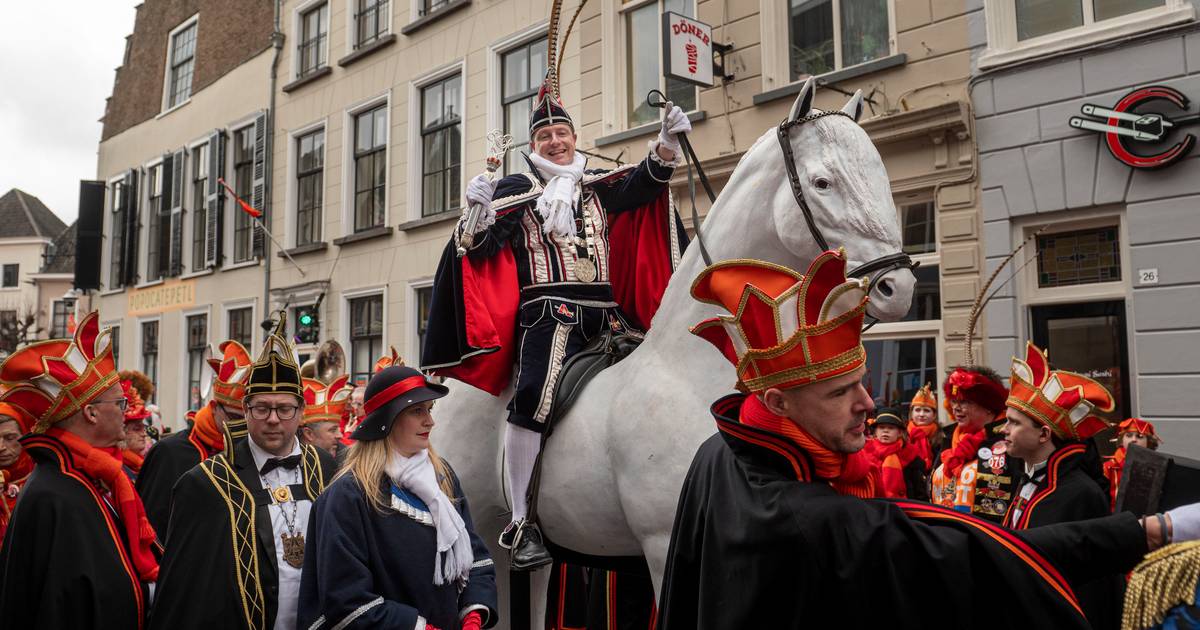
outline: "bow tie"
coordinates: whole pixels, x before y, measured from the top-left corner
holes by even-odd
[[[295,470],[300,464],[301,460],[301,456],[297,454],[285,457],[268,459],[263,465],[260,474],[265,475],[276,468],[280,467]]]

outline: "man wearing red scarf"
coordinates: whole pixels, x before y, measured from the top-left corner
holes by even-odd
[[[1113,455],[1105,460],[1103,464],[1103,472],[1109,482],[1110,502],[1110,509],[1114,509],[1128,447],[1135,445],[1152,450],[1157,450],[1160,444],[1160,439],[1157,435],[1153,424],[1139,418],[1128,418],[1119,424],[1116,431],[1119,444]]]
[[[152,524],[159,533],[165,535],[168,527],[172,488],[182,475],[203,461],[225,450],[224,434],[227,430],[236,440],[246,434],[242,403],[244,386],[252,361],[246,349],[237,341],[229,340],[220,345],[221,358],[208,358],[208,365],[215,373],[212,389],[212,400],[194,414],[192,427],[165,437],[152,447],[147,454],[137,481],[137,490],[141,496]]]
[[[863,449],[865,420],[874,404],[862,384],[866,356],[859,337],[867,302],[865,281],[846,281],[844,254],[826,251],[812,263],[804,276],[778,265],[742,260],[720,262],[701,273],[692,286],[692,296],[731,313],[702,322],[691,330],[716,346],[736,367],[741,393],[720,398],[711,408],[719,432],[700,446],[680,492],[660,600],[659,630],[821,627],[854,628],[1088,628],[1066,578],[1131,568],[1148,550],[1166,540],[1159,522],[1151,517],[1145,526],[1128,513],[1082,523],[1064,524],[1016,534],[970,515],[928,504],[901,500],[863,500],[878,493],[878,480]],[[863,587],[874,586],[869,605],[864,607]],[[927,594],[938,593],[936,606]]]
[[[125,420],[123,445],[121,457],[125,473],[135,482],[142,468],[146,451],[148,438],[146,431],[146,421],[151,415],[139,393],[132,385],[131,381],[123,380],[119,383],[128,402],[124,414]]]
[[[11,628],[143,628],[150,584],[158,579],[156,535],[145,515],[140,498],[122,468],[119,444],[124,436],[124,413],[127,401],[117,380],[109,331],[99,329],[97,313],[92,312],[78,325],[73,339],[38,342],[17,351],[0,365],[0,380],[6,388],[0,399],[36,420],[31,432],[21,440],[36,466],[13,513],[0,554],[0,619]]]
[[[932,503],[984,518],[998,524],[1002,522],[1005,512],[1012,503],[1021,463],[1006,452],[1003,433],[1005,403],[1008,393],[999,376],[992,369],[982,366],[959,366],[949,375],[944,385],[944,392],[956,424],[946,428],[943,435],[948,446],[941,454],[931,479]]]
[[[2,541],[7,525],[20,493],[34,466],[32,458],[23,450],[19,438],[30,429],[32,424],[28,417],[17,408],[5,403],[0,403],[0,541]]]

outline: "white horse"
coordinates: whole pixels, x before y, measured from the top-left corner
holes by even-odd
[[[715,307],[692,300],[689,287],[704,266],[697,243],[690,245],[671,280],[642,345],[623,361],[603,371],[585,388],[565,418],[558,420],[544,455],[538,514],[545,536],[556,544],[589,555],[646,557],[656,592],[660,590],[680,486],[699,445],[716,431],[708,406],[718,397],[732,391],[736,379],[733,366],[688,328],[717,313]],[[865,131],[854,122],[862,112],[858,94],[842,109],[851,116],[824,116],[792,128],[789,137],[806,200],[831,247],[844,246],[851,266],[902,250],[899,222],[883,161]],[[751,257],[803,270],[819,252],[786,176],[783,153],[773,127],[746,152],[702,225],[702,235],[713,261]],[[492,546],[508,519],[509,505],[502,473],[503,425],[511,389],[499,398],[455,381],[435,413],[441,424],[435,438],[439,451],[454,465],[468,496],[477,530]],[[897,320],[908,311],[915,279],[909,268],[883,272],[870,294],[869,314],[881,320]],[[548,570],[534,573],[532,620],[540,624]],[[815,86],[810,79],[803,87],[789,115],[789,121],[809,115]],[[498,578],[505,583],[508,552],[495,550]]]

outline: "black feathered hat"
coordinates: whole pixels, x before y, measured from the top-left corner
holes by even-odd
[[[543,127],[556,124],[566,124],[574,130],[573,122],[554,88],[555,82],[549,69],[535,100],[529,119],[529,138],[533,138],[537,130]]]

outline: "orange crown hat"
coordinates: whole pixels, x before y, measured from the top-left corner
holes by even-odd
[[[404,362],[400,355],[393,346],[389,346],[390,353],[379,358],[376,362],[374,368],[373,373],[378,373],[385,369],[394,365],[397,366],[403,366]]]
[[[20,409],[37,420],[32,432],[41,433],[51,426],[73,415],[119,381],[112,354],[111,330],[100,331],[98,313],[92,312],[80,322],[72,339],[54,339],[31,344],[10,355],[0,366],[0,382],[9,389],[0,395],[0,400]]]
[[[327,385],[321,381],[307,378],[303,379],[303,395],[305,403],[301,425],[306,425],[318,422],[340,422],[354,387],[349,386],[349,375],[342,375],[337,378]]]
[[[1076,373],[1050,369],[1047,353],[1031,343],[1027,343],[1026,360],[1013,358],[1010,394],[1006,402],[1007,406],[1022,412],[1051,428],[1060,438],[1075,440],[1087,439],[1108,426],[1106,422],[1095,415],[1096,411],[1108,412],[1115,408],[1115,402],[1109,391],[1098,382]]]
[[[124,415],[126,423],[140,422],[152,415],[146,408],[143,400],[137,390],[132,385],[132,381],[128,380],[121,380],[120,384],[126,399],[128,401]]]
[[[1158,438],[1154,427],[1151,423],[1138,418],[1128,418],[1119,424],[1116,432],[1118,436],[1127,433],[1138,433],[1156,438]]]
[[[936,411],[938,406],[937,399],[931,388],[931,384],[927,383],[915,394],[910,404],[910,408],[919,406],[933,409]]]
[[[243,398],[245,394],[245,384],[251,368],[253,361],[246,349],[238,341],[229,340],[221,343],[218,347],[221,353],[221,358],[209,358],[207,362],[216,375],[213,384],[213,399],[220,403],[241,409]]]
[[[31,431],[35,423],[34,419],[22,409],[11,404],[0,401],[0,416],[10,418],[16,421],[22,434],[27,433]]]
[[[692,296],[699,301],[719,305],[733,315],[716,317],[697,324],[690,331],[715,345],[736,368],[740,387],[757,394],[770,388],[789,388],[826,380],[857,369],[865,363],[865,351],[861,343],[861,328],[868,300],[866,282],[846,279],[846,255],[840,250],[824,252],[813,261],[804,276],[782,266],[755,260],[725,260],[706,268],[692,284]]]

